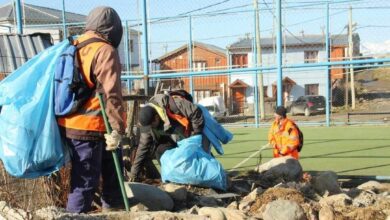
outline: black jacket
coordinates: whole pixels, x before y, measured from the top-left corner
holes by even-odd
[[[184,135],[184,129],[181,124],[169,118],[169,124],[165,124],[162,122],[158,128],[152,129],[150,126],[140,127],[140,137],[134,162],[133,162],[130,175],[132,177],[138,177],[141,168],[145,159],[152,158],[158,145],[170,142],[176,143],[178,141],[185,138]],[[165,109],[169,108],[173,113],[182,115],[188,119],[190,123],[190,127],[191,135],[201,134],[204,126],[204,118],[201,109],[196,105],[183,98],[177,96],[173,97],[167,95],[159,94],[151,98],[149,102],[160,107]]]

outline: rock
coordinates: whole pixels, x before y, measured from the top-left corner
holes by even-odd
[[[13,209],[10,207],[8,205],[5,201],[0,201],[0,217],[2,217],[5,219],[22,220],[27,219],[27,214],[24,210],[18,209]]]
[[[199,212],[199,207],[195,205],[196,206],[194,206],[187,211],[188,214],[196,214],[196,216]]]
[[[202,196],[199,199],[199,204],[200,206],[209,207],[213,207],[218,206],[218,202],[215,198]]]
[[[46,208],[39,209],[34,212],[34,219],[55,219],[55,218],[63,213],[65,213],[65,209],[56,207],[54,206],[50,206],[48,207],[44,207]]]
[[[238,202],[236,201],[234,201],[230,203],[226,208],[236,210],[238,210]]]
[[[370,194],[370,191],[361,191],[359,195],[354,198],[353,201],[352,205],[358,207],[364,207],[369,206],[375,203],[376,199],[376,194],[372,192]]]
[[[366,182],[358,186],[357,188],[363,190],[370,190],[376,193],[382,192],[380,191],[383,190],[384,186],[383,188],[382,184],[376,181],[369,181],[367,182]]]
[[[245,211],[246,212],[250,210],[251,206],[255,201],[256,200],[246,200],[248,201],[242,200],[239,204],[238,209],[242,211]]]
[[[326,172],[322,172],[317,176],[312,179],[312,185],[316,192],[317,192],[321,195],[324,195],[327,191],[329,195],[332,195],[337,194],[342,192],[338,182],[337,179],[337,174],[331,171],[324,171]]]
[[[257,196],[261,195],[264,191],[261,187],[257,187],[259,188],[255,188],[253,191],[243,198],[243,200],[250,201],[254,200],[258,197]]]
[[[225,208],[220,208],[221,212],[222,210],[227,220],[242,220],[247,219],[247,217],[243,212],[236,210],[229,209]]]
[[[148,208],[142,204],[136,204],[136,205],[131,207],[130,210],[132,212],[148,211]]]
[[[225,215],[223,211],[218,208],[206,207],[202,207],[204,208],[199,209],[199,213],[197,214],[201,215],[206,216],[210,219],[215,220],[227,220]]]
[[[141,183],[137,183],[132,182],[130,183],[125,183],[126,193],[131,204],[135,204],[139,203],[143,205],[148,208],[148,210],[152,211],[167,210],[169,211],[173,209],[174,205],[172,198],[164,191],[154,186],[149,185]]]
[[[335,216],[334,211],[332,207],[327,205],[323,205],[325,206],[322,206],[319,212],[319,220],[335,220]]]
[[[287,200],[276,200],[267,204],[262,216],[264,220],[274,220],[278,219],[289,220],[306,220],[306,216],[301,206],[297,203],[293,201]]]
[[[177,201],[182,202],[187,200],[187,190],[185,186],[178,185],[170,183],[163,185],[163,189],[171,196],[173,200]]]
[[[290,156],[282,157],[272,159],[269,161],[263,164],[258,167],[258,172],[262,174],[262,179],[267,182],[269,182],[272,186],[281,182],[297,181],[296,182],[301,180],[303,173],[302,168],[299,161]]]
[[[342,194],[333,195],[331,196],[322,198],[319,202],[321,206],[326,206],[326,205],[335,207],[338,206],[338,207],[343,206],[347,206],[352,204],[352,199],[347,195],[342,193]]]

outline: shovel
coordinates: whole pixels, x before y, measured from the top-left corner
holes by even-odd
[[[129,211],[129,205],[128,200],[124,186],[124,182],[120,167],[118,156],[116,150],[114,150],[113,149],[112,154],[114,161],[116,171],[119,182],[120,187],[126,210],[127,211]],[[98,96],[101,108],[104,121],[107,133],[110,134],[112,130],[109,124],[105,110],[105,107],[102,96],[101,94],[98,94]]]

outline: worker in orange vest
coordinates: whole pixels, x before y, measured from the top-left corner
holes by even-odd
[[[115,10],[109,7],[100,6],[90,12],[86,20],[85,33],[78,37],[75,41],[82,43],[92,39],[101,39],[101,41],[91,43],[77,51],[79,59],[80,70],[86,83],[93,92],[84,105],[73,114],[57,118],[65,142],[71,151],[71,161],[72,167],[71,171],[70,190],[66,210],[73,213],[85,213],[91,211],[91,206],[95,193],[99,186],[100,176],[102,180],[102,189],[101,198],[103,211],[123,208],[118,178],[115,172],[115,167],[111,151],[117,149],[122,136],[125,132],[124,112],[120,81],[121,71],[121,65],[117,49],[121,41],[123,30],[120,18]],[[97,93],[103,94],[103,98],[106,104],[105,108],[113,133],[107,134]]]
[[[294,122],[285,116],[287,111],[283,106],[278,106],[274,114],[275,119],[269,131],[268,138],[269,143],[273,148],[273,154],[274,158],[290,155],[296,159],[299,159],[298,147],[300,143],[299,136],[299,132]]]

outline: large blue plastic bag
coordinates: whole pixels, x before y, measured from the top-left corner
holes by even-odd
[[[205,126],[204,127],[203,132],[209,140],[211,144],[217,152],[218,154],[223,155],[224,151],[222,146],[220,142],[224,144],[226,144],[232,140],[233,136],[233,134],[227,130],[214,119],[209,112],[204,106],[200,105],[197,106],[202,110],[205,122]]]
[[[53,102],[54,70],[57,59],[69,44],[69,41],[65,41],[41,52],[0,82],[0,105],[2,108],[0,115],[0,157],[7,172],[12,176],[26,178],[34,178],[46,175],[58,170],[65,162],[66,154],[61,139],[53,108]]]
[[[226,190],[227,184],[225,171],[220,163],[212,156],[204,151],[202,147],[202,135],[196,135],[178,142],[178,147],[166,151],[162,156],[160,160],[161,164],[161,174],[163,182],[170,182],[195,185],[214,188],[222,190]]]

